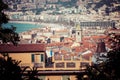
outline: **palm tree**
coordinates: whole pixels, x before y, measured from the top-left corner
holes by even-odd
[[[29,67],[25,68],[30,70],[28,70],[26,75],[28,75],[24,78],[27,80],[40,80],[37,75],[38,75],[38,71],[36,67],[30,68],[31,67]]]
[[[3,56],[5,57],[0,57],[0,80],[23,80],[22,77],[22,72],[21,74],[22,71],[19,65],[19,63],[22,61],[17,61],[12,59],[12,58],[8,56]]]

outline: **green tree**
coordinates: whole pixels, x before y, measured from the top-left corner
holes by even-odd
[[[36,67],[31,68],[29,67],[27,68],[31,70],[27,71],[27,76],[24,78],[27,80],[40,80],[38,77],[38,71]]]
[[[12,43],[15,45],[17,44],[19,40],[19,36],[15,31],[15,27],[13,26],[10,27],[12,28],[6,28],[2,27],[2,24],[4,24],[8,23],[9,19],[9,18],[4,12],[4,10],[7,10],[9,8],[7,4],[6,4],[1,0],[0,1],[0,39],[2,42],[3,43],[11,42]]]
[[[108,56],[107,54],[108,60],[106,62],[105,67],[106,65],[105,71],[106,69],[106,73],[107,71],[110,76],[111,76],[111,80],[116,80],[120,79],[120,35],[113,33],[108,35],[111,36],[109,38],[109,42],[111,43],[108,43],[112,45],[111,46],[112,50],[108,52]]]
[[[12,58],[7,55],[8,56],[0,57],[0,80],[23,80],[22,77],[22,71],[19,65],[19,63],[22,61],[17,61],[12,59]]]

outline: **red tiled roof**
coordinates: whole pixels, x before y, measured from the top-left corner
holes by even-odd
[[[0,53],[17,53],[24,52],[22,53],[27,52],[44,52],[45,50],[45,44],[19,44],[16,46],[15,46],[12,44],[0,44]]]

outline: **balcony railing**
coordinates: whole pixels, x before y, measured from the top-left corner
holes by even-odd
[[[53,56],[50,62],[46,62],[34,63],[28,63],[30,64],[26,63],[22,63],[21,66],[22,67],[28,66],[32,67],[36,67],[40,70],[79,70],[83,68],[84,66],[89,64],[90,66],[91,64],[91,58],[88,60],[85,59],[81,57],[80,58],[78,57],[73,58],[75,57],[69,57],[67,58],[66,56],[66,60],[64,56],[60,56],[60,58],[56,60],[55,60]]]
[[[76,66],[75,62],[70,62],[66,63],[67,68],[75,68]]]
[[[30,63],[22,63],[20,64],[21,68],[28,67],[30,66]]]
[[[44,64],[42,63],[34,63],[34,67],[39,68],[43,68],[44,66]]]
[[[60,62],[62,63],[54,63],[57,65],[54,67],[59,68],[64,68],[65,66],[64,62]]]

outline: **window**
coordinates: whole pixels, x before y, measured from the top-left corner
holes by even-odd
[[[35,57],[33,53],[31,56],[32,63],[33,62],[35,61]]]
[[[40,63],[40,62],[44,62],[44,54],[31,54],[31,62]]]
[[[59,62],[61,63],[56,63],[56,68],[64,68],[65,65],[64,62]]]
[[[44,55],[42,53],[40,56],[41,60],[42,63],[44,60]]]
[[[73,62],[68,62],[67,65],[68,68],[74,68],[75,67],[75,63]]]
[[[62,78],[62,80],[70,80],[70,76],[68,75],[63,75]]]
[[[81,62],[80,65],[81,63],[81,67],[86,67],[86,65],[89,65],[89,62]]]
[[[78,34],[79,36],[79,31]]]

